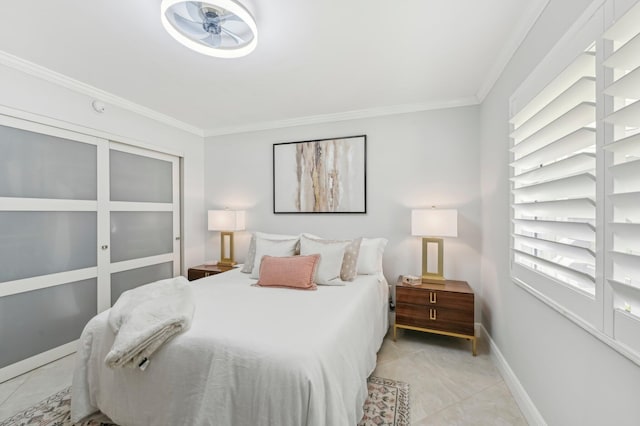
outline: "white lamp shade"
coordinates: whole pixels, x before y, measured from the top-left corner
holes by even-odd
[[[457,237],[457,210],[453,209],[421,209],[419,210],[412,210],[411,229],[412,236],[433,237]]]
[[[215,231],[239,231],[245,229],[245,211],[219,210],[208,210],[208,230]]]

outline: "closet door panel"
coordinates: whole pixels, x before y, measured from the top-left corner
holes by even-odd
[[[151,212],[111,211],[111,263],[169,253],[173,252],[173,212]]]
[[[159,264],[128,270],[111,274],[111,304],[113,305],[123,292],[137,287],[142,285],[156,281],[173,277],[173,261]]]
[[[112,141],[109,146],[110,228],[110,273],[109,302],[113,305],[123,292],[151,282],[180,275],[180,231],[179,157],[169,154],[131,146]]]
[[[108,141],[64,129],[0,114],[0,382],[72,352],[75,348],[74,342],[80,335],[87,321],[97,313],[98,271],[101,266],[97,252],[99,244],[98,234],[99,226],[98,206],[109,194],[98,189],[99,166],[109,159],[99,154]]]
[[[96,146],[63,138],[0,125],[0,193],[0,197],[43,198],[48,199],[97,200],[97,175]]]
[[[4,297],[0,297],[0,339],[2,350],[0,350],[0,368],[4,367],[75,340],[79,337],[85,325],[97,312],[97,278],[84,280],[27,292],[19,293]]]
[[[172,164],[171,162],[116,150],[110,150],[110,201],[172,203],[173,199]]]
[[[51,211],[0,211],[0,257],[2,264],[0,271],[0,283],[15,280],[97,266],[97,212],[87,212],[69,211],[65,212]]]

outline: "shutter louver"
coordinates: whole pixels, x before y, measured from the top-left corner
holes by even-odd
[[[513,234],[512,239],[513,261],[519,264],[589,295],[595,294],[595,251],[596,185],[595,181],[596,159],[595,53],[589,49],[581,54],[510,120],[513,127],[511,135],[513,142],[512,182]]]
[[[613,72],[613,81],[604,88],[603,93],[612,100],[613,110],[603,120],[612,126],[613,132],[608,132],[604,147],[607,154],[607,170],[610,176],[606,186],[607,196],[607,212],[609,219],[606,229],[608,256],[607,260],[608,280],[613,291],[614,315],[614,338],[635,350],[640,352],[640,167],[640,4],[637,4],[602,36],[613,43],[613,52],[604,62],[604,66]]]

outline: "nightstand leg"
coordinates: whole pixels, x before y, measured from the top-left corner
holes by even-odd
[[[473,337],[472,340],[472,352],[473,356],[476,356],[477,354],[477,348],[476,344],[477,340],[476,337]]]
[[[393,339],[394,343],[396,341],[397,329],[396,325],[394,323],[393,330]]]

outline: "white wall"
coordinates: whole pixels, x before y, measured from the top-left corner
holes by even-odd
[[[381,236],[389,239],[384,259],[385,275],[393,283],[400,274],[421,274],[421,243],[419,238],[410,236],[410,209],[435,206],[443,208],[456,208],[459,212],[459,238],[445,239],[445,274],[448,278],[465,280],[479,290],[480,205],[479,194],[479,146],[478,107],[474,106],[314,125],[207,138],[205,144],[205,183],[206,205],[208,209],[226,207],[247,209],[247,230],[283,233],[309,232],[328,238],[374,237]],[[352,215],[317,215],[273,214],[272,195],[272,143],[278,143],[354,135],[367,134],[367,213]],[[206,250],[208,259],[217,259],[219,255],[219,233],[209,232]],[[251,232],[236,235],[236,258],[243,262]]]
[[[92,98],[71,90],[6,66],[0,64],[0,106],[37,115],[33,120],[47,123],[47,118],[69,123],[63,127],[82,126],[72,129],[102,137],[107,137],[127,143],[138,141],[151,148],[156,147],[184,156],[184,206],[184,232],[182,236],[184,251],[183,268],[200,263],[204,260],[204,241],[206,227],[204,217],[203,189],[204,181],[202,156],[203,150],[203,138],[108,104],[103,114],[96,113],[91,106]]]
[[[482,209],[482,321],[539,411],[549,425],[638,425],[640,420],[640,368],[576,325],[514,284],[509,276],[509,220],[508,117],[509,97],[590,3],[592,0],[552,0],[509,64],[481,107]]]

